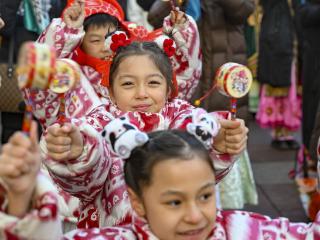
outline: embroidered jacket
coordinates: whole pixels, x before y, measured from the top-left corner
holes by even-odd
[[[79,158],[65,162],[58,162],[53,160],[46,156],[46,147],[44,142],[41,144],[45,159],[44,163],[48,169],[50,174],[54,181],[65,191],[79,198],[81,202],[80,207],[81,214],[78,223],[78,227],[84,228],[110,226],[121,224],[130,220],[130,206],[123,174],[123,160],[113,155],[101,135],[103,129],[114,117],[118,117],[124,115],[110,100],[110,104],[105,106],[106,109],[98,108],[86,117],[85,121],[78,119],[74,119],[73,123],[79,127],[84,137],[84,150],[82,154]],[[158,113],[149,113],[129,112],[125,115],[141,130],[147,132],[158,130],[184,128],[191,118],[192,114],[197,114],[198,111],[204,111],[195,108],[183,100],[176,99],[166,103],[165,107]],[[237,156],[232,157],[227,154],[218,154],[211,148],[211,155],[216,171],[217,180],[220,180],[230,169]]]

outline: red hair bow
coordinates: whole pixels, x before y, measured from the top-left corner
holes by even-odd
[[[174,45],[174,41],[171,39],[165,39],[163,42],[163,49],[165,53],[166,53],[168,57],[172,57],[175,53],[175,49],[176,50],[174,46],[172,45]]]
[[[113,34],[111,38],[112,42],[110,46],[110,49],[114,52],[116,52],[118,48],[122,46],[126,46],[130,44],[131,42],[131,40],[129,39],[127,39],[127,37],[125,33],[121,33],[117,34]]]

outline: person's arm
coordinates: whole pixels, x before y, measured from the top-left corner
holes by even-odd
[[[272,240],[273,239],[293,239],[297,240],[299,239],[303,240],[308,239],[320,239],[320,212],[313,223],[294,223],[289,221],[289,219],[282,217],[275,219],[269,217],[261,214],[243,211],[237,211],[231,210],[229,211],[222,211],[217,213],[216,231],[223,233],[231,239],[240,239],[238,240],[247,239],[249,235],[251,239],[264,239],[268,236],[273,236]],[[241,225],[241,233],[240,236],[238,230]]]
[[[71,6],[64,10],[63,14],[63,18],[57,18],[53,19],[51,23],[43,33],[39,37],[37,41],[41,43],[45,43],[52,46],[56,49],[56,53],[58,58],[69,58],[72,54],[74,50],[78,47],[85,33],[83,29],[83,23],[85,15],[84,8],[84,2],[80,0],[76,0]]]
[[[95,90],[90,82],[84,74],[80,71],[80,82],[72,89],[64,94],[63,96],[65,103],[65,114],[67,118],[80,118],[88,114],[98,107],[102,105],[101,101],[97,95]],[[31,105],[33,114],[39,121],[44,128],[46,128],[55,122],[59,116],[59,113],[61,101],[61,96],[55,93],[50,90],[46,90],[32,89],[26,88],[22,90],[23,96],[26,102]]]
[[[219,119],[220,127],[219,133],[213,139],[213,145],[211,145],[209,149],[212,160],[215,168],[217,182],[221,179],[229,172],[232,167],[234,163],[238,158],[238,156],[246,147],[248,129],[245,126],[243,120],[239,120],[235,121],[227,120],[229,117],[229,112],[214,112],[208,114],[213,115],[214,118]],[[172,111],[168,111],[168,115],[169,127],[171,129],[185,129],[188,123],[192,122],[192,115],[193,115],[200,110],[195,108],[187,102],[177,99],[169,103],[168,109]]]
[[[44,239],[44,235],[49,237],[45,239],[58,239],[63,234],[58,216],[57,197],[55,193],[55,189],[49,180],[43,175],[39,173],[40,166],[41,162],[40,153],[37,141],[37,125],[34,121],[31,126],[30,138],[21,132],[17,132],[10,138],[8,143],[4,145],[0,157],[0,233],[1,239]],[[50,231],[50,236],[46,235]]]
[[[201,74],[202,68],[202,61],[200,45],[200,38],[198,30],[197,25],[193,18],[180,11],[178,12],[171,12],[170,16],[165,18],[163,24],[163,32],[167,35],[171,36],[176,44],[176,54],[173,58],[178,86],[178,98],[185,100],[190,100],[199,82]]]
[[[235,24],[244,24],[246,20],[253,12],[255,8],[255,4],[253,0],[220,0],[219,4],[220,4],[224,11],[224,14],[229,22]]]
[[[1,205],[0,210],[0,235],[1,239],[43,239],[54,240],[59,239],[62,235],[62,229],[61,222],[58,215],[58,203],[56,190],[49,179],[43,175],[39,174],[37,177],[34,191],[29,202],[24,198],[23,202],[28,204],[28,208],[26,208],[21,216],[16,216],[12,213],[8,213],[8,204],[10,204],[11,199],[8,198],[5,191],[0,191],[0,197],[3,201],[0,200]]]
[[[45,137],[41,142],[41,148],[44,159],[44,163],[55,183],[65,191],[78,198],[83,201],[88,202],[94,200],[96,196],[102,189],[109,172],[112,162],[112,157],[108,147],[101,134],[104,128],[110,121],[103,105],[93,111],[91,114],[81,119],[73,119],[71,123],[67,123],[62,126],[58,124],[48,127]]]

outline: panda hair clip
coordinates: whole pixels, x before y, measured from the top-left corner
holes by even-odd
[[[117,118],[113,120],[108,124],[105,127],[102,133],[102,136],[106,141],[110,148],[111,152],[123,159],[129,158],[132,150],[138,146],[142,146],[149,141],[149,137],[146,133],[139,130],[134,124],[130,123],[130,121],[127,117],[123,116],[124,117]],[[208,114],[205,114],[200,111],[196,111],[192,116],[192,122],[186,125],[186,129],[190,134],[194,136],[208,149],[210,149],[213,143],[213,138],[219,133],[220,125],[216,118]]]
[[[117,155],[123,159],[129,158],[132,150],[137,147],[143,145],[148,142],[149,138],[147,134],[141,131],[135,126],[129,122],[129,120],[125,117],[121,117],[113,120],[104,128],[102,135],[105,139],[110,147],[112,152]]]

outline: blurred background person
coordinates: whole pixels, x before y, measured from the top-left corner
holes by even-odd
[[[196,93],[193,99],[197,99],[209,92],[214,83],[213,79],[218,68],[225,63],[230,62],[234,62],[247,65],[246,44],[243,29],[248,17],[254,12],[255,5],[253,0],[201,0],[201,17],[199,21],[199,27],[203,60],[203,67],[202,76]],[[226,178],[219,184],[221,207],[227,209],[238,209],[243,208],[245,203],[253,204],[257,204],[257,194],[252,172],[249,156],[246,149],[240,156],[240,160],[236,162],[233,168]],[[216,89],[209,96],[203,100],[201,106],[208,111],[225,110],[230,110],[230,102],[229,98],[220,94]],[[247,124],[249,119],[248,104],[248,97],[239,99],[237,113],[240,118],[245,119]]]
[[[2,101],[10,101],[15,102],[15,106],[11,109],[6,109],[6,111],[0,110],[2,117],[2,133],[0,136],[1,142],[6,142],[11,134],[21,128],[24,106],[19,90],[16,85],[11,83],[16,81],[14,74],[14,66],[18,50],[23,42],[28,41],[35,41],[41,32],[46,28],[49,23],[51,18],[60,16],[62,10],[66,4],[66,0],[45,0],[41,1],[31,0],[26,1],[14,0],[0,0],[0,15],[6,25],[0,30],[0,35],[1,39],[0,44],[0,73],[3,79],[5,77],[10,80],[10,86],[6,86],[6,89],[2,88],[0,99]],[[10,89],[16,87],[12,92],[17,94],[12,94]],[[18,108],[19,102],[20,104],[20,108]]]
[[[314,184],[308,187],[300,184],[301,194],[306,197],[307,200],[305,206],[308,215],[311,220],[315,219],[315,215],[320,209],[320,195],[317,191],[317,146],[320,133],[320,107],[319,103],[320,99],[320,48],[319,44],[320,40],[320,0],[307,0],[299,9],[299,18],[301,25],[303,39],[302,72],[303,99],[302,106],[302,110],[303,114],[302,119],[302,142],[303,142],[298,155],[297,162],[296,176],[299,184],[301,179],[307,180]]]
[[[256,118],[261,127],[267,127],[272,129],[272,139],[271,146],[277,149],[284,150],[297,150],[300,146],[293,136],[293,132],[295,132],[299,129],[301,122],[301,97],[297,95],[298,73],[298,39],[296,17],[296,12],[299,5],[299,0],[259,0],[263,11],[260,33],[257,79],[262,85],[260,97],[259,107]]]

